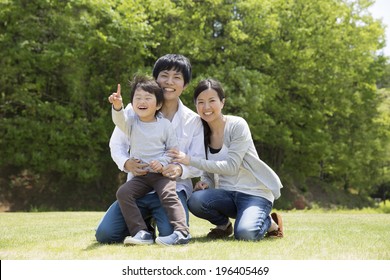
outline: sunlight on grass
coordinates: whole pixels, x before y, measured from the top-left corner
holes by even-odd
[[[254,260],[258,259],[289,260],[332,260],[348,259],[355,260],[377,260],[390,259],[390,233],[388,229],[390,224],[390,216],[376,210],[350,210],[326,211],[318,209],[312,210],[282,212],[286,237],[282,239],[271,239],[267,238],[259,242],[251,242],[237,241],[232,237],[226,240],[213,241],[205,237],[212,225],[206,221],[191,216],[190,226],[193,239],[189,245],[185,246],[162,247],[158,245],[125,247],[121,244],[105,245],[98,244],[94,237],[94,230],[104,212],[53,212],[31,213],[0,213],[0,259],[93,259],[97,260],[101,259],[168,260],[226,260],[243,259]],[[386,205],[381,208],[386,209]]]
[[[351,213],[349,214],[356,213],[364,213],[368,214],[379,213],[390,214],[390,200],[385,200],[387,201],[382,201],[378,203],[377,203],[375,208],[352,209],[351,209],[339,207],[336,209],[326,209],[322,208],[315,204],[314,203],[310,209],[298,210],[291,210],[294,211],[300,211],[298,212],[305,211],[310,211],[310,213],[326,213],[330,212],[345,213]]]

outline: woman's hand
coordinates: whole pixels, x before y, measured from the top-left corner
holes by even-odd
[[[193,192],[206,189],[209,187],[207,183],[200,181],[198,181],[195,185],[193,191]]]
[[[171,149],[169,149],[167,155],[172,158],[172,162],[174,162],[181,163],[185,165],[189,165],[190,161],[190,156],[185,154],[185,153],[180,151],[180,150],[173,148]]]
[[[144,163],[142,163],[139,159],[131,158],[125,162],[124,169],[131,173],[135,176],[143,176],[147,174],[149,172],[143,168],[148,167],[148,164]]]
[[[176,179],[176,178],[181,176],[182,174],[182,167],[178,164],[169,164],[165,166],[164,166],[162,170],[162,172],[163,176],[167,177],[171,179]]]

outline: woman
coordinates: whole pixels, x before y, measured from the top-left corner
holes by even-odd
[[[280,197],[280,190],[282,186],[279,178],[271,168],[261,161],[255,148],[247,122],[242,117],[223,115],[222,111],[225,101],[225,97],[223,89],[218,81],[211,79],[199,81],[194,93],[194,99],[197,111],[201,118],[204,126],[204,139],[207,158],[195,157],[184,153],[175,149],[171,149],[169,155],[173,157],[173,161],[177,162],[204,170],[201,181],[196,184],[193,195],[189,199],[188,204],[190,211],[196,216],[207,220],[216,226],[207,236],[211,238],[225,238],[232,234],[233,230],[229,218],[235,218],[234,233],[235,238],[241,240],[260,240],[266,235],[276,237],[283,237],[283,228],[281,216],[275,212],[270,215],[274,200]]]

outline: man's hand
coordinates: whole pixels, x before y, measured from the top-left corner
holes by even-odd
[[[178,164],[169,164],[165,166],[164,165],[162,172],[162,174],[166,177],[170,178],[171,179],[176,179],[176,178],[181,176],[182,174],[182,167]]]
[[[117,87],[117,92],[112,93],[108,98],[109,102],[113,104],[114,109],[118,111],[122,109],[123,106],[121,94],[121,87],[119,83]]]

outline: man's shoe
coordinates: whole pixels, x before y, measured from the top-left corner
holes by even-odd
[[[179,245],[188,244],[191,238],[191,235],[189,234],[186,236],[179,231],[175,231],[170,235],[162,237],[157,237],[156,239],[156,243],[162,245],[166,246],[175,245]]]
[[[153,237],[151,233],[147,232],[148,231],[140,230],[134,237],[130,236],[126,237],[124,241],[124,245],[149,245],[154,243]]]
[[[280,238],[284,237],[283,229],[283,225],[282,218],[280,214],[274,212],[274,213],[271,214],[271,217],[275,222],[278,226],[278,229],[267,233],[268,238],[269,237]]]
[[[217,228],[211,229],[211,230],[207,235],[208,238],[215,239],[223,239],[229,237],[233,232],[233,227],[231,223],[230,223],[228,227],[224,230]]]

